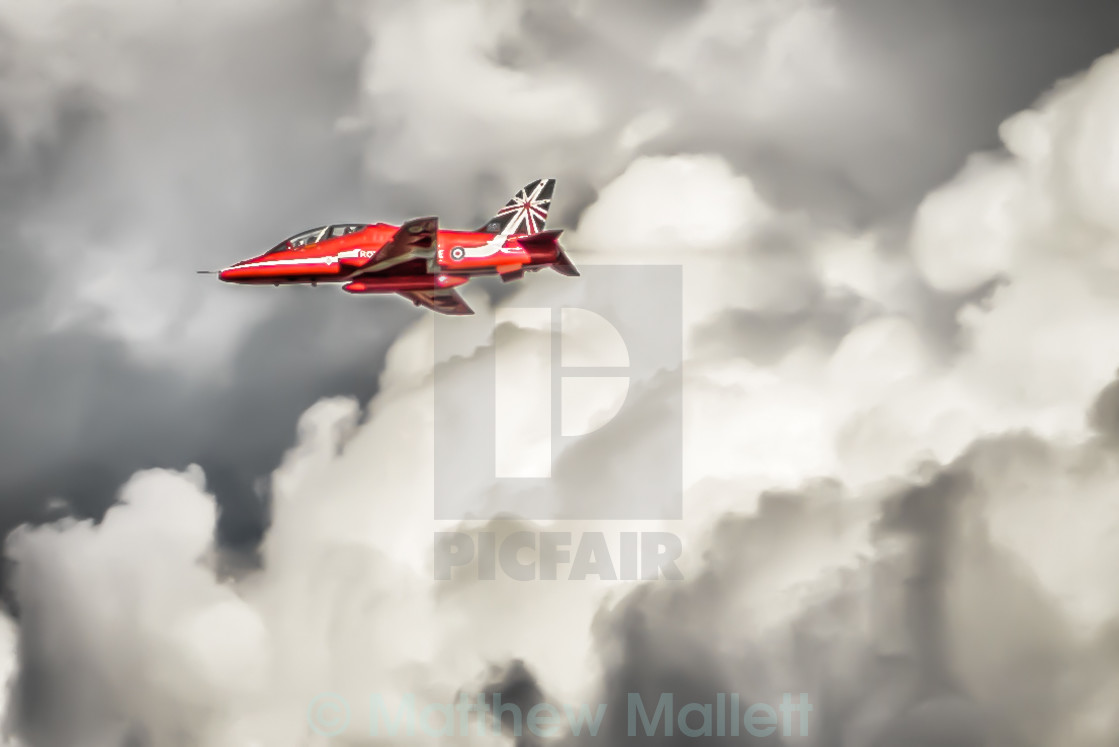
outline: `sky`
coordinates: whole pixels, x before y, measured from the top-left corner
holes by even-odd
[[[325,691],[359,702],[373,692],[445,702],[466,691],[623,706],[631,691],[698,701],[724,691],[775,703],[782,692],[807,693],[815,707],[809,736],[752,741],[850,747],[1112,745],[1118,732],[1113,484],[1119,468],[1118,220],[1113,208],[1119,187],[1119,8],[1105,1],[655,0],[264,1],[0,0],[0,525],[6,538],[1,662],[9,678],[4,721],[10,745],[314,745],[307,709]],[[551,217],[577,265],[665,263],[683,268],[682,393],[670,398],[656,375],[638,383],[635,415],[569,452],[567,466],[593,477],[640,466],[664,411],[683,423],[683,520],[642,524],[683,537],[682,582],[435,582],[431,567],[435,531],[540,531],[528,518],[448,524],[433,521],[432,384],[438,374],[470,380],[493,345],[494,321],[529,290],[472,282],[458,357],[432,350],[434,320],[398,298],[348,298],[330,288],[231,288],[194,273],[245,258],[310,225],[439,215],[444,226],[477,226],[523,184],[543,175],[559,180]],[[542,329],[514,324],[513,362],[531,373]],[[513,408],[511,439],[531,454],[530,409]],[[465,401],[453,437],[471,440],[478,404]],[[581,521],[566,528],[615,535],[627,526]],[[558,294],[566,277],[525,279]],[[534,396],[527,375],[508,401]],[[338,743],[369,742],[356,725]],[[468,741],[531,743],[500,735]]]

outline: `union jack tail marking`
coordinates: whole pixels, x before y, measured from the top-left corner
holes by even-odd
[[[518,235],[539,233],[544,229],[555,185],[555,179],[548,178],[535,181],[525,186],[492,218],[477,230],[491,234]]]

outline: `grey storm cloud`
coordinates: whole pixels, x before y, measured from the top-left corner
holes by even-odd
[[[368,397],[377,354],[409,315],[393,306],[377,303],[373,318],[301,295],[254,296],[254,302],[283,307],[296,326],[232,308],[227,324],[263,341],[276,328],[276,341],[254,345],[266,354],[257,361],[246,351],[234,356],[243,385],[223,393],[170,365],[138,366],[111,330],[84,320],[60,335],[43,323],[82,294],[90,243],[107,247],[93,260],[129,295],[131,286],[176,286],[183,316],[214,290],[188,273],[239,258],[306,224],[447,205],[462,218],[476,218],[512,188],[488,168],[504,167],[497,152],[491,164],[463,155],[483,189],[464,211],[457,195],[469,182],[441,177],[438,166],[425,162],[407,185],[378,183],[375,144],[366,170],[360,140],[337,132],[334,123],[355,109],[367,32],[344,3],[312,8],[282,3],[212,18],[205,13],[189,34],[130,41],[125,64],[153,66],[152,76],[127,98],[101,90],[97,63],[107,52],[90,43],[90,60],[52,60],[73,53],[42,42],[33,18],[15,24],[24,11],[10,10],[0,143],[4,271],[0,275],[6,358],[3,484],[24,508],[8,525],[24,520],[47,497],[63,497],[81,512],[103,510],[120,480],[139,467],[196,462],[237,477],[221,497],[252,504],[245,486],[275,463],[299,412],[320,395],[341,391]],[[594,6],[591,16],[575,19],[561,6],[529,5],[518,32],[500,40],[499,51],[510,66],[530,70],[569,64],[609,78],[615,121],[663,101],[701,106],[643,149],[715,149],[750,170],[761,186],[782,195],[781,180],[793,180],[786,202],[830,191],[835,200],[867,199],[856,210],[877,214],[909,204],[956,169],[966,153],[991,143],[995,125],[1057,77],[1077,71],[1108,45],[1102,15],[1061,13],[1057,3],[1035,3],[1006,10],[983,4],[967,9],[940,2],[909,10],[888,3],[850,2],[842,17],[868,49],[886,55],[902,97],[840,106],[859,122],[854,133],[818,116],[790,149],[773,133],[744,131],[736,117],[717,110],[731,96],[699,97],[682,83],[648,70],[639,50],[678,32],[704,6],[684,3]],[[557,209],[569,223],[591,198],[587,176],[567,178]],[[876,196],[860,192],[858,172],[880,158],[884,182]],[[879,153],[843,164],[801,155],[821,147],[834,159],[862,153],[851,137],[866,138]],[[128,8],[90,3],[89,16],[110,30]],[[137,224],[143,229],[137,254],[114,253],[111,246]],[[90,81],[74,70],[51,87],[51,67],[90,62]],[[62,13],[49,29],[63,36],[83,18]],[[243,413],[244,432],[221,422],[231,403]],[[929,62],[917,54],[914,38],[935,50],[952,49]],[[246,470],[244,457],[227,458],[240,445],[261,453]],[[44,246],[41,228],[65,237],[58,246]],[[113,385],[121,388],[122,401],[98,405]],[[144,211],[152,194],[166,211],[153,217]],[[286,371],[313,357],[319,372]],[[31,114],[44,121],[43,130],[26,131]],[[189,64],[200,48],[206,49],[205,64]],[[781,335],[765,335],[766,345],[781,345]],[[1094,4],[1097,14],[1114,12],[1108,4]],[[150,33],[171,33],[167,23]],[[594,141],[579,146],[594,154]]]
[[[2,477],[10,526],[37,515],[34,508],[49,498],[62,497],[81,515],[103,513],[121,482],[138,467],[202,462],[219,482],[231,513],[228,536],[236,545],[256,541],[265,518],[251,484],[276,465],[302,410],[321,396],[342,390],[368,396],[386,344],[409,316],[404,309],[344,309],[321,298],[259,294],[253,302],[269,310],[267,314],[250,314],[244,306],[220,309],[215,323],[188,342],[174,316],[187,318],[223,291],[193,271],[221,266],[253,253],[307,224],[364,215],[381,200],[375,186],[362,178],[360,144],[336,136],[332,123],[350,104],[362,34],[327,7],[318,11],[277,4],[230,28],[219,23],[181,38],[160,26],[159,49],[136,49],[132,65],[150,64],[156,70],[128,96],[115,97],[97,89],[100,80],[74,80],[52,92],[46,80],[20,80],[21,68],[52,68],[51,56],[74,52],[33,43],[6,51],[16,59],[7,74],[12,87],[56,100],[50,130],[17,138],[15,121],[31,102],[5,101],[4,195],[3,309],[4,369]],[[160,339],[124,340],[110,310],[86,301],[82,287],[109,278],[112,307],[139,290],[140,303],[156,303],[165,322],[146,333]],[[242,330],[244,343],[224,354],[219,375],[189,371],[188,361],[219,340],[224,330]],[[154,362],[139,360],[135,349],[153,343],[183,351]],[[110,28],[122,10],[108,4],[87,9]],[[112,53],[92,44],[90,68]],[[113,243],[134,243],[134,251],[114,251]],[[206,49],[205,62],[191,63],[200,48]],[[55,30],[74,17],[63,13]],[[61,328],[56,319],[66,314],[72,318]]]
[[[1039,101],[1038,96],[1119,46],[1114,3],[821,1],[593,2],[222,2],[0,0],[0,525],[8,539],[6,592],[14,618],[0,618],[0,672],[12,677],[6,720],[13,745],[311,744],[307,705],[324,690],[358,701],[372,693],[500,693],[523,707],[574,698],[610,704],[599,739],[621,738],[628,694],[706,702],[722,691],[761,703],[806,692],[814,705],[809,737],[736,738],[758,744],[1092,747],[1114,743],[1116,716],[1111,488],[1119,474],[1116,395],[1109,222],[1096,203],[1114,184],[1108,153],[1113,59]],[[662,410],[685,415],[686,516],[684,582],[627,584],[431,582],[430,429],[432,373],[470,368],[487,335],[465,323],[462,355],[431,363],[431,321],[398,299],[345,299],[324,289],[227,288],[194,273],[246,257],[311,224],[439,214],[445,225],[474,225],[520,185],[543,174],[559,178],[554,225],[571,228],[573,259],[679,262],[686,271],[684,402],[646,385],[637,410],[563,455],[582,477],[642,466],[640,445]],[[519,290],[483,284],[482,323]],[[534,525],[516,518],[460,529],[504,531]]]

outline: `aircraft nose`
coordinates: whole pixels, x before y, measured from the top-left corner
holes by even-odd
[[[244,269],[240,264],[237,264],[218,271],[218,279],[225,282],[235,282],[245,276]]]

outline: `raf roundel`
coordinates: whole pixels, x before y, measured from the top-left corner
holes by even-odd
[[[456,246],[451,249],[450,255],[452,259],[457,261],[462,259],[465,255],[465,249],[461,246]]]

